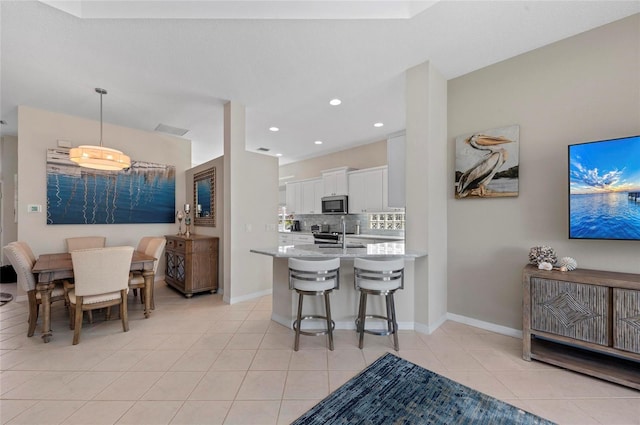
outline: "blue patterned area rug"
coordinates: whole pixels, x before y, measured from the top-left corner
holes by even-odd
[[[291,425],[350,424],[479,424],[495,425],[506,424],[553,424],[553,423],[472,389],[393,355],[388,352],[295,421]]]

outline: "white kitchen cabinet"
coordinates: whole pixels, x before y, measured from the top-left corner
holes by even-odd
[[[279,233],[278,240],[280,246],[285,245],[292,245],[292,239],[289,234],[287,234]]]
[[[334,169],[322,171],[323,191],[323,196],[347,195],[349,194],[348,187],[348,179],[347,174],[351,169],[347,167],[342,167]]]
[[[314,244],[314,237],[313,235],[303,234],[294,234],[290,236],[292,236],[294,245],[313,244]]]
[[[286,183],[286,199],[287,213],[294,214],[317,214],[321,213],[322,179],[313,179]]]
[[[280,246],[285,245],[297,245],[312,244],[314,243],[314,239],[313,235],[307,234],[298,234],[293,232],[291,233],[279,233],[279,238],[278,238]]]
[[[348,174],[349,194],[349,212],[353,214],[371,212],[378,212],[383,211],[385,206],[384,199],[384,180],[386,167],[377,167],[370,169],[355,171]]]
[[[294,214],[298,213],[301,209],[301,199],[302,201],[301,192],[302,187],[301,182],[288,182],[286,185],[286,208],[288,214]]]
[[[301,214],[321,214],[321,204],[320,200],[322,196],[322,179],[314,179],[314,180],[301,181],[301,196],[302,200],[298,213]]]
[[[393,187],[389,185],[389,181],[388,174],[389,172],[387,167],[383,171],[383,210],[381,211],[388,212],[404,212],[404,207],[395,207],[391,205],[389,199],[393,198],[393,194],[398,189]]]

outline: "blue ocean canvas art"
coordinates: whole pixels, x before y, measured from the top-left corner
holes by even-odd
[[[607,239],[640,240],[640,136],[580,144],[569,146],[569,237],[584,239]]]
[[[130,168],[118,172],[94,170],[80,167],[69,160],[68,151],[63,149],[48,149],[47,154],[47,224],[113,224],[136,223],[175,223],[175,166],[138,161],[133,161]]]

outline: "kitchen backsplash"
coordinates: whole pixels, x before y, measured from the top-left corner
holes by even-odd
[[[360,224],[360,234],[375,234],[391,236],[404,236],[404,213],[399,213],[390,212],[386,213],[356,214],[346,214],[346,231],[349,233],[355,233],[357,224]],[[329,225],[330,232],[337,231],[341,231],[341,215],[315,214],[295,214],[294,219],[300,221],[301,231],[306,232],[311,232],[311,226],[316,224],[320,226],[324,224]]]

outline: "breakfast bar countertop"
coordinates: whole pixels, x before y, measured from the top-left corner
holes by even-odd
[[[412,250],[405,250],[405,244],[402,242],[387,242],[389,243],[368,244],[361,248],[343,248],[338,244],[334,247],[327,248],[312,244],[302,245],[291,245],[271,247],[262,249],[251,249],[250,252],[266,255],[279,258],[287,258],[291,257],[300,258],[306,257],[321,258],[332,258],[379,257],[393,257],[416,258],[428,255],[426,251]]]

